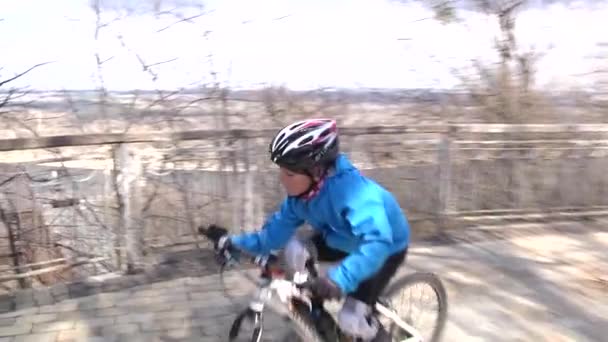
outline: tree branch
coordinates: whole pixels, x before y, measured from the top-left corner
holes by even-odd
[[[98,258],[88,259],[75,261],[71,263],[62,265],[53,266],[33,271],[31,271],[15,275],[4,276],[0,276],[0,282],[4,282],[32,277],[56,271],[68,269],[87,264],[103,261],[108,258],[102,257]]]
[[[0,87],[4,86],[4,85],[13,81],[25,75],[35,69],[39,67],[43,66],[47,64],[54,63],[52,62],[43,62],[45,63],[40,63],[35,65],[24,71],[18,74],[11,78],[1,81],[0,82]]]
[[[67,258],[59,258],[57,259],[56,259],[40,262],[28,264],[24,264],[23,266],[24,268],[28,268],[47,265],[52,264],[61,263],[67,261]],[[0,273],[8,272],[10,271],[14,271],[14,267],[3,267],[1,268],[0,269]]]
[[[173,26],[179,23],[184,22],[189,22],[193,19],[195,19],[204,15],[206,14],[204,13],[200,13],[202,14],[195,15],[190,17],[184,18],[173,23],[161,29],[157,30],[157,32],[161,32],[168,29]]]

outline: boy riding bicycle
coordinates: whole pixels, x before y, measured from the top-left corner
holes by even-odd
[[[295,236],[295,230],[305,222],[314,228],[315,234],[312,240],[318,252],[318,261],[342,261],[316,279],[314,287],[316,295],[328,299],[338,299],[346,294],[346,299],[338,317],[339,328],[355,337],[376,341],[391,341],[389,335],[371,315],[373,305],[405,259],[409,242],[410,228],[406,217],[393,195],[376,182],[363,176],[339,150],[339,142],[336,121],[327,119],[310,119],[290,124],[278,132],[270,144],[270,159],[280,167],[280,180],[288,195],[277,212],[270,217],[260,231],[223,237],[216,248],[225,253],[235,248],[254,254],[268,254],[272,251],[283,248],[287,263],[295,272],[306,273],[306,264],[311,257],[305,243]]]

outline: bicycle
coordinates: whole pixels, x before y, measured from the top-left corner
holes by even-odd
[[[307,263],[308,275],[295,273],[290,281],[286,276],[287,272],[280,266],[279,257],[273,254],[265,256],[251,256],[250,261],[261,268],[260,283],[255,297],[243,311],[239,313],[232,323],[229,333],[229,340],[233,341],[238,337],[242,323],[246,319],[253,323],[253,329],[251,341],[260,342],[264,331],[264,312],[266,305],[273,298],[273,293],[277,295],[281,303],[287,306],[287,317],[292,329],[280,341],[331,342],[358,341],[341,330],[331,314],[323,307],[323,301],[315,297],[310,276],[313,280],[317,275],[316,262]],[[389,284],[383,294],[375,304],[373,308],[373,313],[379,320],[395,341],[408,342],[423,342],[422,337],[418,330],[399,316],[389,300],[390,295],[410,286],[418,284],[430,285],[437,298],[438,310],[434,328],[428,341],[435,342],[440,340],[447,318],[447,294],[442,282],[438,276],[432,273],[416,272],[398,278]],[[225,267],[239,263],[236,259],[230,259],[223,263],[219,273],[222,274]],[[215,243],[218,242],[206,234],[205,228],[199,226],[199,232]],[[388,323],[382,322],[383,317]]]

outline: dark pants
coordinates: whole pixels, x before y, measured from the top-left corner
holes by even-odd
[[[369,305],[374,305],[380,295],[396,272],[398,268],[404,261],[407,254],[407,247],[405,249],[390,256],[378,272],[369,278],[363,281],[353,293],[348,295]],[[321,235],[316,235],[311,239],[317,250],[319,261],[335,262],[344,259],[349,254],[327,246]]]

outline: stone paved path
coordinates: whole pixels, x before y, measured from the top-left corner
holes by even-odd
[[[506,240],[454,244],[441,246],[419,245],[412,248],[404,274],[416,270],[430,270],[439,273],[447,285],[449,300],[449,320],[444,341],[606,341],[608,326],[608,224],[605,220],[590,224],[562,223],[568,229],[530,236],[513,234]],[[24,291],[11,298],[0,301],[0,342],[44,341],[222,341],[238,308],[244,305],[252,285],[242,277],[242,272],[231,271],[225,278],[230,291],[225,293],[217,275],[206,275],[202,272],[170,277],[133,276],[107,280],[101,283],[59,285],[43,291]],[[268,314],[266,322],[269,331],[268,342],[286,326],[276,314]]]

